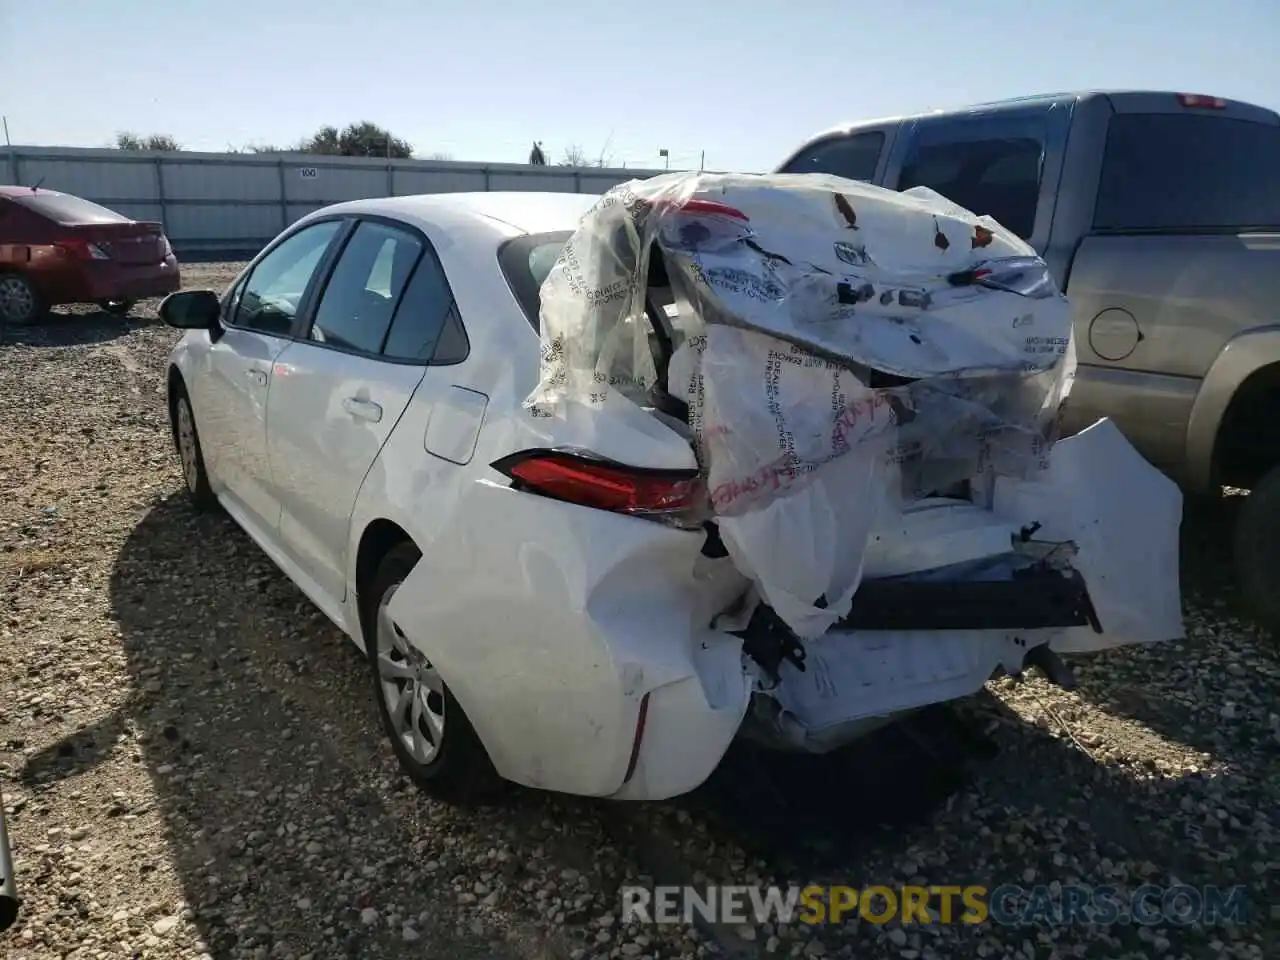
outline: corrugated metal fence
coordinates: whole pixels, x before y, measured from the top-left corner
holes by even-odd
[[[600,194],[620,182],[652,176],[663,171],[312,156],[299,154],[245,154],[128,152],[112,149],[16,146],[7,151],[7,183],[40,186],[81,196],[109,207],[135,219],[161,221],[179,256],[234,256],[254,253],[286,226],[311,211],[331,203],[370,197],[470,191],[544,191]]]

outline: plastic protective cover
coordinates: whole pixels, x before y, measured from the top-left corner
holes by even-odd
[[[848,613],[862,575],[863,553],[880,515],[968,481],[971,497],[990,503],[997,476],[1031,481],[1045,470],[1060,410],[1076,368],[1068,305],[1033,248],[990,218],[976,216],[924,187],[900,193],[828,175],[674,174],[614,187],[584,218],[541,288],[542,380],[525,402],[534,424],[570,419],[578,445],[597,451],[610,449],[611,410],[660,407],[663,394],[687,402],[690,438],[707,479],[708,505],[733,561],[799,637],[815,638]]]

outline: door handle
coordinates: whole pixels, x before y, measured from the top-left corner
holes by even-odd
[[[351,416],[376,423],[381,420],[383,412],[381,406],[374,401],[353,397],[349,397],[343,400],[343,407]]]
[[[252,381],[259,386],[265,386],[267,382],[267,375],[265,371],[258,369],[247,369],[244,374]]]

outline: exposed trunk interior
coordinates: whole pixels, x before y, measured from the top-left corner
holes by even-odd
[[[973,666],[991,651],[972,649],[963,634],[993,637],[1003,631],[1031,631],[1084,626],[1102,632],[1083,580],[1069,565],[1070,545],[1035,541],[1035,528],[1012,532],[976,502],[968,480],[913,503],[894,529],[878,534],[868,554],[867,569],[849,614],[817,642],[803,643],[766,602],[758,601],[744,624],[728,631],[743,639],[743,651],[763,672],[772,688],[758,696],[751,710],[756,737],[793,749],[826,750],[881,722],[891,713],[968,692]],[[657,378],[648,398],[653,414],[688,428],[689,406],[671,393],[668,378],[672,357],[685,338],[660,249],[653,245],[644,304]],[[923,570],[914,560],[912,545],[931,541],[919,554],[938,555],[937,541],[950,535],[953,562]],[[857,373],[872,387],[894,387],[911,381],[860,368]],[[728,556],[714,521],[708,521],[705,556]],[[1056,670],[1047,645],[1035,655]],[[1028,651],[1024,648],[1013,651],[1018,667]],[[976,640],[979,647],[1001,641]]]

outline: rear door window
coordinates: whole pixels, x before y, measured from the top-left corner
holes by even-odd
[[[1221,230],[1280,226],[1280,126],[1201,114],[1117,114],[1110,119],[1093,225],[1100,230],[1170,231]]]
[[[442,267],[434,255],[429,251],[422,258],[409,281],[396,309],[382,352],[387,359],[443,365],[461,362],[469,354],[469,343],[453,296]]]
[[[402,293],[423,251],[423,242],[408,231],[375,221],[360,222],[338,259],[318,303],[308,339],[339,349],[371,354],[380,352]]]
[[[808,145],[789,161],[780,172],[797,174],[810,173],[824,173],[849,179],[871,182],[874,178],[885,139],[883,132],[875,131],[826,138]]]
[[[908,157],[900,175],[898,189],[905,190],[915,186],[924,186],[934,190],[954,203],[980,216],[990,216],[1026,241],[1033,235],[1040,190],[1044,150],[1041,141],[1030,136],[929,143],[917,146]]]

